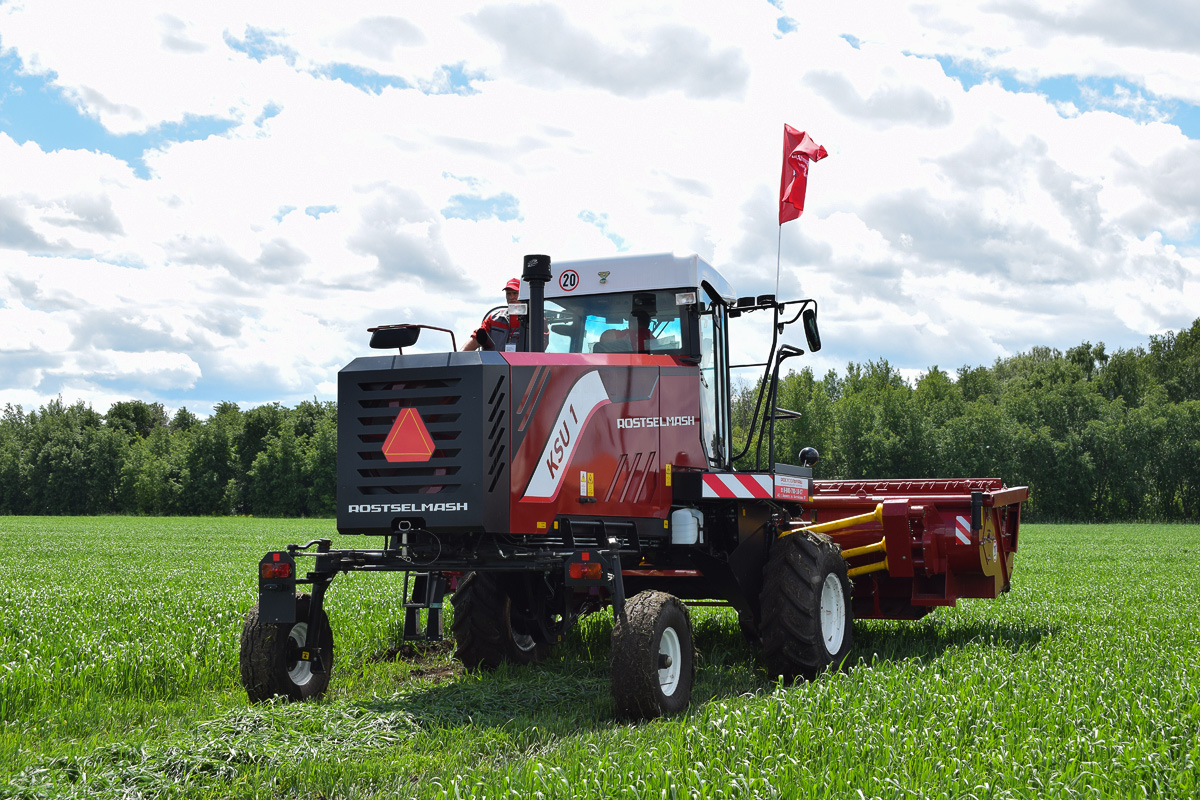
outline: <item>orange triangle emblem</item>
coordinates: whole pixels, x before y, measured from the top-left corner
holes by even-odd
[[[433,441],[422,419],[415,408],[403,408],[398,415],[381,449],[387,461],[392,463],[403,462],[423,462],[429,460],[435,448]]]

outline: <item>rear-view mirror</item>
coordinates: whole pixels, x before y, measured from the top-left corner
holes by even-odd
[[[802,314],[802,322],[806,338],[810,352],[818,352],[821,348],[821,343],[820,336],[817,324],[817,315],[816,308],[805,308]]]
[[[398,325],[394,326],[385,326],[372,329],[371,334],[370,347],[374,349],[400,349],[414,345],[418,339],[421,330],[419,326],[411,325]]]

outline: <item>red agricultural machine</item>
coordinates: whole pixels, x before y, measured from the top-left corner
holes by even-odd
[[[404,354],[427,326],[401,325],[373,329],[372,346],[400,353],[356,359],[339,372],[337,529],[342,535],[379,537],[378,548],[334,548],[327,538],[269,553],[259,563],[259,602],[247,613],[241,647],[241,679],[252,701],[279,695],[301,700],[324,692],[334,667],[334,638],[323,606],[326,591],[339,571],[405,572],[405,637],[441,639],[443,601],[451,591],[456,655],[470,670],[536,662],[583,614],[610,606],[615,617],[611,648],[612,690],[619,716],[650,717],[681,711],[689,703],[694,671],[689,605],[732,606],[749,641],[761,644],[769,673],[786,678],[810,677],[847,659],[855,618],[914,619],[962,597],[993,598],[1010,586],[1024,487],[1006,488],[998,479],[813,481],[817,451],[805,447],[795,465],[775,462],[775,427],[796,413],[775,407],[780,366],[805,351],[779,341],[789,325],[799,322],[810,350],[820,349],[815,300],[779,301],[772,295],[739,298],[720,274],[697,256],[653,255],[567,263],[553,270],[548,256],[526,257],[520,302],[510,312],[525,315],[523,346],[500,352],[483,336],[480,351]],[[729,329],[747,314],[771,315],[772,345],[759,384],[751,436],[736,446],[731,425]],[[753,445],[755,469],[735,469]]]

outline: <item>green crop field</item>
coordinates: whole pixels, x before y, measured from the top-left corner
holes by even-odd
[[[333,685],[321,703],[249,705],[239,684],[237,657],[242,615],[253,601],[256,561],[267,549],[331,534],[332,522],[215,518],[0,518],[0,797],[781,797],[814,798],[1198,797],[1200,781],[1200,525],[1025,526],[1012,592],[996,601],[966,601],[916,622],[860,622],[850,669],[791,687],[770,682],[727,611],[694,608],[698,663],[694,702],[684,716],[637,725],[615,722],[608,687],[609,618],[594,614],[544,665],[477,676],[460,673],[444,645],[423,652],[400,642],[401,582],[397,576],[358,574],[337,577],[327,603],[338,647]]]

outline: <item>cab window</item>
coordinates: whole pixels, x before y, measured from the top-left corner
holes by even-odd
[[[552,298],[545,301],[545,314],[550,333],[546,352],[569,353],[609,353],[680,354],[683,348],[683,332],[675,290]]]

